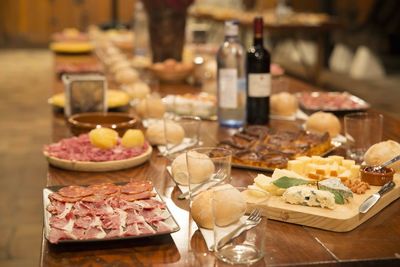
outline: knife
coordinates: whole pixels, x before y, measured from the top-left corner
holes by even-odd
[[[366,213],[372,206],[376,204],[376,203],[381,197],[383,195],[389,191],[394,188],[395,184],[393,181],[391,181],[382,186],[382,187],[378,192],[372,195],[363,202],[360,207],[359,210],[360,213]]]

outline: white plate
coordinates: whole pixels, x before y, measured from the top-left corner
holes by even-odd
[[[142,164],[148,160],[151,156],[152,152],[152,147],[149,145],[147,150],[142,154],[138,156],[122,160],[108,161],[101,162],[79,161],[74,161],[61,159],[49,156],[48,152],[44,152],[45,157],[51,165],[64,169],[68,170],[77,171],[96,172],[113,171],[125,169],[137,166]]]
[[[172,233],[176,232],[180,230],[180,228],[172,214],[169,210],[167,206],[164,211],[168,213],[169,217],[163,221],[167,224],[167,225],[171,227],[171,231],[164,232],[160,232],[153,234],[147,234],[136,236],[116,237],[110,238],[96,239],[74,240],[73,239],[67,240],[59,240],[57,244],[68,243],[72,243],[89,242],[118,240],[133,239],[141,238],[145,237],[163,235]],[[44,234],[46,239],[49,240],[50,226],[49,221],[52,214],[45,209],[50,203],[48,196],[52,193],[58,190],[64,186],[52,186],[43,189],[44,218]],[[157,193],[154,198],[164,203],[165,203],[157,192],[153,187],[153,192]],[[115,183],[121,185],[126,183]]]

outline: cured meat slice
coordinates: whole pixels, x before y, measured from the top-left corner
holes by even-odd
[[[141,203],[145,202],[144,208],[148,209],[157,208],[164,209],[166,207],[165,203],[153,198],[149,198],[151,199],[142,200]]]
[[[66,206],[64,202],[61,202],[56,200],[52,200],[51,202],[46,208],[47,211],[54,215],[61,214],[65,210],[65,206]]]
[[[82,217],[78,217],[75,221],[74,224],[74,228],[76,227],[84,229],[88,229],[91,225],[93,221],[94,218],[91,216],[86,216]]]
[[[78,202],[76,202],[73,207],[73,211],[72,211],[75,216],[77,216],[84,217],[88,215],[92,215],[93,213],[93,212],[90,208],[80,201]]]
[[[84,239],[85,235],[85,230],[84,228],[74,227],[71,232],[74,237],[76,237],[73,239],[78,239],[80,240]]]
[[[67,225],[69,221],[67,218],[61,218],[54,216],[53,216],[49,219],[49,223],[51,227],[59,229],[62,229],[67,226]]]
[[[107,233],[106,238],[112,238],[119,237],[120,235],[120,230],[118,229],[113,229],[111,230]]]
[[[158,233],[163,232],[170,232],[172,231],[172,227],[163,221],[157,221],[152,224],[156,229],[156,230]]]
[[[82,198],[80,197],[66,197],[61,195],[57,193],[52,193],[50,194],[49,195],[49,199],[52,201],[57,201],[61,202],[74,203],[80,200]]]
[[[105,231],[100,227],[90,227],[85,233],[84,239],[100,239],[105,237],[106,235]]]
[[[121,187],[121,193],[126,194],[136,194],[147,191],[151,191],[153,189],[153,185],[151,181],[145,181],[141,182],[130,182],[122,186]]]
[[[145,221],[144,217],[139,214],[135,214],[134,212],[130,212],[127,214],[126,223],[128,225],[140,223],[145,223]]]
[[[162,210],[156,209],[152,209],[154,210],[143,210],[141,214],[144,218],[146,222],[151,223],[159,221],[164,220],[164,218],[162,215]]]
[[[102,202],[107,198],[105,197],[107,196],[103,195],[96,194],[94,195],[87,196],[81,199],[83,202],[87,202],[96,203]]]
[[[105,229],[119,229],[120,225],[120,216],[118,213],[114,213],[116,214],[102,216],[100,219],[102,223],[102,227]]]
[[[124,234],[126,236],[137,236],[141,234],[140,230],[139,232],[138,224],[136,223],[134,224],[132,224],[127,226],[125,231]]]
[[[55,228],[51,228],[48,236],[48,240],[52,243],[56,243],[55,244],[60,240],[70,239],[70,235],[67,235],[65,232],[65,231]]]
[[[59,190],[58,193],[63,196],[65,197],[72,198],[76,198],[88,196],[93,194],[93,190],[89,189],[91,188],[85,187],[72,185],[70,186],[64,187]]]
[[[157,232],[149,225],[150,224],[145,223],[138,223],[137,225],[140,233],[143,234],[153,234]]]
[[[120,187],[116,185],[111,183],[100,183],[102,184],[98,184],[90,185],[88,188],[92,190],[95,195],[110,195],[119,192]]]
[[[153,197],[157,194],[155,193],[150,191],[146,191],[144,192],[143,192],[135,194],[121,194],[120,197],[123,200],[130,202],[137,200],[146,199]]]

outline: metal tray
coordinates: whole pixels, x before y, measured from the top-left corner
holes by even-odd
[[[113,241],[135,239],[149,237],[159,236],[173,233],[179,231],[180,229],[179,225],[166,205],[165,211],[168,212],[169,216],[164,222],[171,227],[171,231],[162,232],[158,232],[154,234],[145,234],[137,236],[115,237],[111,238],[95,239],[73,240],[74,239],[64,240],[59,240],[57,244],[52,243],[50,244],[56,245],[68,243],[96,242]],[[66,186],[51,186],[43,189],[44,218],[44,235],[47,240],[50,232],[49,220],[52,214],[46,210],[47,205],[51,202],[48,197],[49,194],[57,191]],[[158,192],[153,188],[153,190],[156,194],[155,198],[160,201],[166,203],[162,199]],[[127,183],[114,183],[117,185],[123,185]],[[86,184],[81,186],[87,186]]]

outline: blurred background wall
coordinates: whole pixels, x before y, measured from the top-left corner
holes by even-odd
[[[105,23],[111,20],[111,0],[0,0],[0,46],[16,47],[31,46],[46,46],[52,33],[59,31],[67,27],[74,27],[84,31],[90,24],[100,24]],[[338,16],[341,22],[355,24],[362,24],[367,20],[375,1],[371,0],[293,0],[288,3],[297,11],[320,12],[329,12],[330,14]],[[130,24],[134,9],[135,0],[118,0],[118,14],[121,22]],[[266,9],[275,7],[276,0],[245,0],[242,2],[257,2],[258,9]]]

